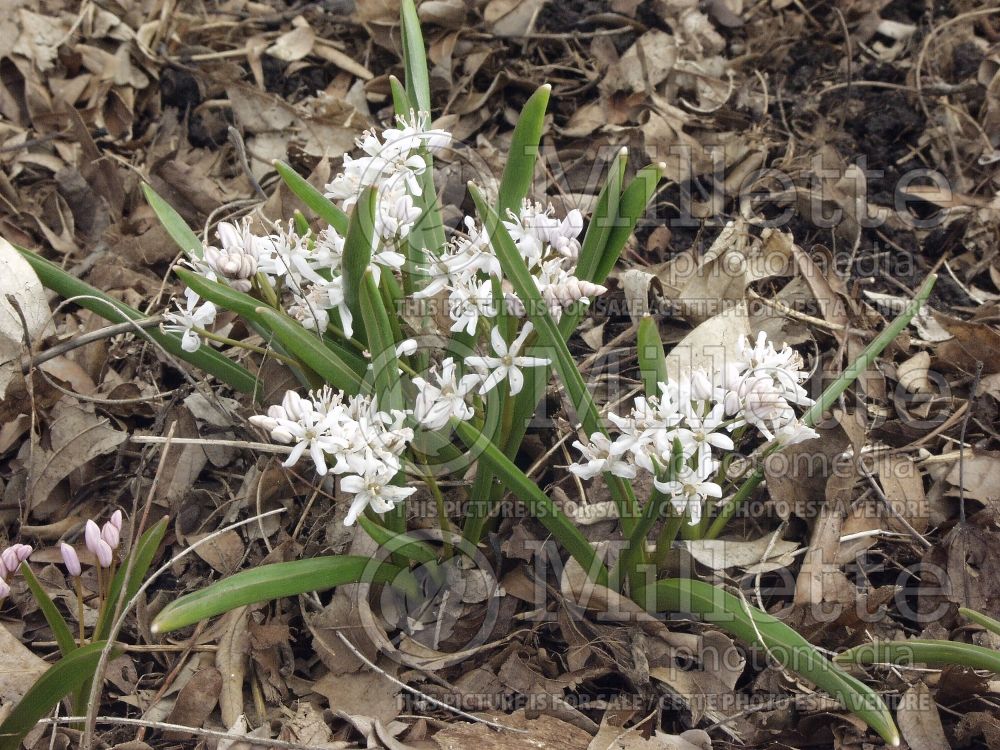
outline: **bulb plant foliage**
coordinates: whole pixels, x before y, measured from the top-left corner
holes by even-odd
[[[638,326],[638,355],[646,392],[623,414],[601,415],[566,343],[604,283],[662,178],[661,165],[647,165],[626,181],[626,151],[616,154],[588,222],[578,209],[561,214],[529,194],[550,91],[545,85],[527,100],[513,134],[507,162],[493,198],[473,183],[468,186],[475,212],[445,230],[434,181],[434,161],[454,147],[451,134],[432,125],[425,51],[412,0],[402,1],[405,84],[391,79],[396,120],[386,128],[365,131],[333,180],[318,190],[281,162],[274,164],[278,174],[311,212],[259,230],[248,220],[220,223],[211,242],[200,242],[175,211],[146,186],[147,199],[187,256],[176,272],[186,289],[150,337],[172,354],[257,397],[260,411],[250,421],[276,443],[290,447],[285,463],[333,484],[346,506],[345,524],[357,524],[393,554],[377,566],[361,557],[339,556],[270,565],[237,574],[169,604],[152,623],[154,632],[171,631],[244,604],[360,581],[412,588],[408,567],[454,553],[452,536],[477,546],[505,492],[515,494],[597,583],[615,588],[651,610],[693,612],[759,647],[837,698],[891,743],[899,738],[886,707],[875,692],[833,664],[788,626],[720,589],[696,580],[656,578],[660,563],[678,532],[689,538],[715,537],[763,477],[757,470],[736,490],[726,482],[726,467],[736,444],[758,434],[766,452],[816,437],[812,425],[913,317],[930,290],[931,279],[911,305],[816,402],[807,396],[801,357],[761,335],[740,340],[737,355],[713,370],[697,369],[668,375],[665,352],[652,318]],[[627,545],[616,560],[606,560],[513,459],[552,375],[580,427],[571,471],[582,479],[607,482]],[[220,352],[222,346],[275,357],[290,367],[302,385],[273,404],[259,404],[261,389],[253,372]],[[114,321],[140,318],[138,312],[102,295],[25,250],[41,280],[65,296],[87,294],[79,303]],[[406,503],[422,487],[439,503],[441,547],[408,536]],[[475,472],[461,519],[448,518],[438,482]],[[223,310],[236,315],[266,342],[266,349],[230,338],[216,325]],[[99,561],[111,542],[95,525],[86,538]],[[643,472],[653,477],[652,497],[636,497],[632,483]],[[64,555],[71,574],[80,569],[70,549]]]

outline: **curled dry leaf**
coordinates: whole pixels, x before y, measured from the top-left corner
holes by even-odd
[[[20,360],[26,338],[34,347],[53,330],[49,309],[44,290],[34,271],[7,240],[0,238],[0,399],[4,394],[12,379],[20,376]]]

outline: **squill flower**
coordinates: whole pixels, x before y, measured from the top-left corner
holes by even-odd
[[[64,542],[60,544],[60,553],[64,564],[70,577],[79,577],[82,572],[81,564],[77,553],[73,547]]]

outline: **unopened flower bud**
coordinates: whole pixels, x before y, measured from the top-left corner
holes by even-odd
[[[73,547],[64,542],[60,544],[60,551],[63,562],[68,572],[71,577],[79,577],[82,571],[81,564],[77,553]]]
[[[0,562],[2,562],[4,568],[9,574],[13,574],[19,566],[20,562],[17,555],[16,547],[12,546],[3,550],[0,554]]]
[[[123,524],[123,516],[122,511],[119,509],[114,511],[109,520],[109,524],[110,523],[120,532],[122,528]]]
[[[117,548],[119,543],[120,537],[119,529],[109,522],[104,523],[101,529],[101,537],[113,550]]]
[[[10,586],[4,580],[0,579],[0,600],[2,600],[9,596],[11,592]]]
[[[85,525],[84,536],[85,544],[88,550],[96,556],[98,543],[103,541],[101,537],[101,530],[93,520],[87,520]]]
[[[110,568],[113,558],[113,549],[102,539],[98,539],[94,550],[92,550],[97,558],[98,563],[101,568]]]

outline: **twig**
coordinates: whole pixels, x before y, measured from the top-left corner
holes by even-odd
[[[292,450],[290,446],[259,442],[218,439],[190,438],[172,438],[169,442],[179,445],[197,445],[229,447],[281,454],[289,454]],[[129,442],[140,444],[164,444],[168,442],[167,437],[146,435],[132,435]]]
[[[864,465],[864,461],[858,461],[857,464],[858,469],[866,479],[876,494],[893,517],[901,523],[910,535],[926,549],[930,549],[933,545],[911,525],[907,519],[895,508],[883,490],[878,484],[874,477]]]
[[[245,175],[250,182],[254,190],[261,199],[267,201],[267,196],[251,169],[248,160],[246,147],[241,134],[234,126],[228,126],[228,138],[236,150],[238,158]]]
[[[163,321],[162,316],[155,316],[139,321],[132,321],[109,326],[78,336],[45,350],[32,358],[22,357],[22,374],[27,375],[32,368],[75,349],[100,340],[125,333],[134,332],[136,327],[143,329],[156,327]]]
[[[288,750],[329,750],[329,746],[318,746],[302,744],[283,740],[256,737],[244,734],[234,734],[222,731],[197,728],[163,722],[152,721],[141,719],[109,716],[99,716],[94,718],[94,723],[117,725],[136,726],[145,728],[165,731],[182,732],[196,735],[224,740],[268,747],[281,748]],[[86,717],[78,716],[40,719],[39,724],[48,725],[74,724],[84,721]]]
[[[972,412],[971,408],[967,409],[963,420],[960,434],[959,477],[959,521],[963,525],[966,521],[965,492],[964,478],[965,460],[965,453],[964,449],[966,441],[966,434],[969,420]],[[983,369],[983,361],[977,359],[976,364],[976,371],[971,390],[971,397],[974,398],[978,389]]]
[[[507,726],[478,717],[434,698],[419,691],[381,669],[363,654],[343,633],[338,631],[337,634],[340,639],[353,654],[357,658],[371,669],[399,687],[421,698],[434,705],[454,713],[473,722],[481,723],[496,729],[525,734],[526,730]]]

